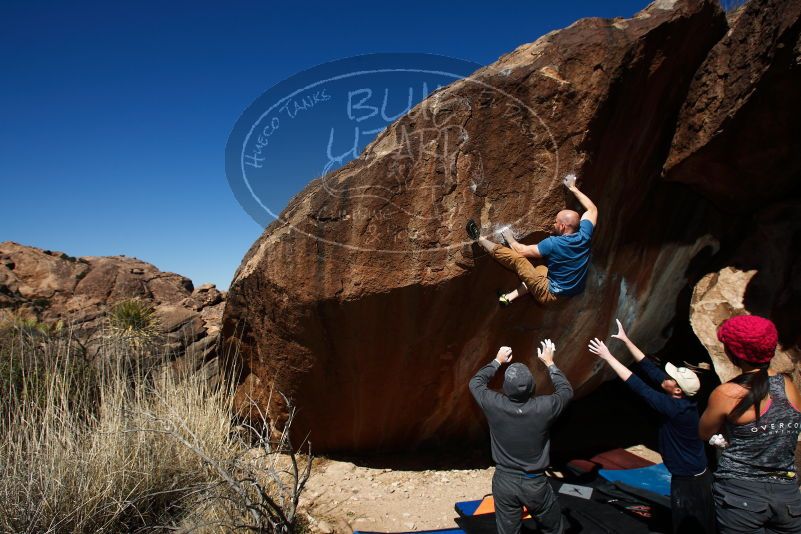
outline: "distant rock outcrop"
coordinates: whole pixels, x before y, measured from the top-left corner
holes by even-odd
[[[282,408],[274,392],[283,392],[300,406],[293,428],[301,438],[309,434],[316,450],[372,450],[410,448],[424,442],[455,439],[463,443],[484,434],[483,422],[465,388],[470,376],[502,343],[514,347],[516,359],[536,368],[538,383],[545,380],[534,354],[535,343],[546,336],[556,340],[558,362],[580,394],[593,390],[605,377],[602,365],[585,349],[588,338],[609,336],[617,316],[630,326],[631,335],[647,352],[663,348],[676,321],[687,321],[689,294],[701,276],[729,264],[754,226],[752,216],[767,203],[798,195],[798,160],[786,161],[799,132],[788,116],[773,131],[768,127],[773,99],[785,94],[797,76],[799,14],[772,1],[751,0],[729,26],[716,1],[658,0],[630,19],[585,19],[521,47],[468,77],[436,92],[381,133],[356,161],[306,187],[253,245],[234,277],[223,318],[223,338],[244,371],[240,395],[265,406],[272,397],[271,413],[280,423]],[[543,309],[527,299],[499,310],[494,289],[514,287],[517,279],[464,240],[465,220],[477,218],[486,230],[509,223],[525,242],[534,243],[549,231],[555,212],[574,203],[559,181],[570,170],[579,174],[581,187],[601,208],[586,293]],[[791,255],[764,255],[756,268],[786,272]],[[729,155],[723,148],[735,140],[743,150],[750,139],[756,151]],[[771,182],[760,182],[757,161],[767,161]],[[748,132],[750,120],[759,123],[756,140]],[[728,76],[732,90],[717,85]]]
[[[0,246],[0,311],[12,312],[21,317],[30,317],[46,323],[54,323],[60,320],[73,329],[76,336],[88,341],[88,349],[92,349],[92,337],[105,327],[106,312],[116,303],[128,299],[139,299],[153,306],[168,350],[176,359],[192,353],[194,365],[199,365],[215,357],[225,294],[209,284],[194,288],[191,280],[178,274],[162,272],[152,265],[137,259],[122,256],[102,257],[72,257],[67,254],[26,246],[11,242],[2,242]]]

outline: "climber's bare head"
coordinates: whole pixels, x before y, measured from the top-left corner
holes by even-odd
[[[580,223],[580,216],[576,211],[570,210],[562,210],[557,215],[553,227],[555,235],[568,235],[578,231]]]

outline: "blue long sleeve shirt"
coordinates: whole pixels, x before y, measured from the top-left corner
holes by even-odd
[[[658,429],[660,451],[666,468],[674,475],[686,476],[700,474],[707,468],[707,462],[703,443],[698,435],[699,416],[696,402],[686,397],[677,399],[661,390],[657,391],[633,373],[626,383],[635,393],[645,400],[649,406],[660,414],[659,431]],[[669,376],[665,372],[646,358],[637,364],[638,370],[649,380],[658,385]]]

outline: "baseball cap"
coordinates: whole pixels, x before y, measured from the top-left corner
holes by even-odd
[[[682,390],[687,397],[694,396],[700,390],[700,382],[696,374],[691,370],[685,367],[677,367],[671,363],[667,363],[665,367],[665,371],[671,378],[675,380],[677,384]]]

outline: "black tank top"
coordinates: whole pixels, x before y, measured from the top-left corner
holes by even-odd
[[[801,426],[801,413],[790,404],[785,392],[785,382],[784,375],[769,376],[770,407],[757,421],[739,425],[726,421],[726,438],[729,444],[722,452],[716,474],[717,478],[735,478],[760,481],[795,482],[796,471],[794,454]]]

